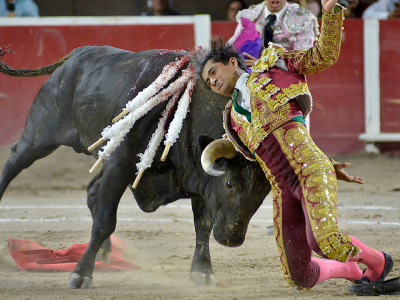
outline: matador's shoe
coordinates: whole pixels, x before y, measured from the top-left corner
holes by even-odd
[[[362,283],[349,286],[349,291],[354,294],[362,296],[367,296],[390,295],[400,295],[400,277],[395,278],[381,282],[373,282],[363,281]]]
[[[349,286],[349,291],[355,294],[360,295],[379,295],[378,293],[379,291],[387,293],[391,293],[395,292],[400,291],[400,278],[395,278],[399,280],[392,279],[387,281],[383,281],[393,268],[394,262],[393,258],[387,252],[383,252],[385,260],[385,264],[384,269],[380,277],[375,281],[371,283],[370,279],[364,276],[359,280],[355,281],[354,285]]]

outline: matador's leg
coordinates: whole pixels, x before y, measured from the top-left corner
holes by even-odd
[[[351,237],[346,234],[338,232],[337,219],[337,203],[336,176],[332,164],[326,156],[315,144],[303,124],[296,122],[292,122],[276,130],[273,134],[279,143],[284,154],[297,176],[298,184],[292,185],[291,190],[294,195],[301,194],[303,209],[307,226],[307,236],[308,242],[312,250],[324,257],[341,262],[345,263],[350,260],[350,262],[363,262],[367,267],[366,276],[372,280],[377,280],[383,274],[385,266],[385,257],[383,253],[375,250],[363,244],[357,239]],[[358,269],[354,263],[351,267],[353,271],[353,279],[357,279],[359,275]],[[344,278],[349,277],[338,276]]]
[[[289,284],[301,287],[312,287],[322,279],[324,280],[328,279],[327,274],[337,277],[347,278],[354,280],[361,278],[361,271],[355,263],[342,264],[334,262],[329,262],[335,270],[333,273],[328,267],[329,263],[321,264],[321,261],[313,261],[311,258],[311,249],[319,250],[314,238],[312,239],[313,243],[309,246],[308,238],[306,228],[309,223],[309,217],[303,213],[308,211],[303,208],[304,201],[303,192],[303,188],[298,176],[292,167],[292,163],[286,156],[283,150],[285,146],[292,147],[293,145],[283,145],[279,143],[280,139],[277,138],[275,134],[271,134],[262,144],[257,151],[257,158],[272,184],[272,189],[274,197],[274,222],[276,238],[284,277]],[[289,123],[284,129],[297,128],[297,123]],[[310,236],[314,237],[312,233]]]
[[[300,186],[297,177],[281,149],[279,144],[274,136],[270,135],[260,146],[257,150],[257,159],[271,183],[273,196],[273,208],[274,230],[284,278],[290,286],[311,287],[317,283],[319,276],[319,268],[317,263],[311,261],[311,250],[308,244],[305,229],[306,225],[300,198],[301,194],[292,194],[291,187],[296,186]]]

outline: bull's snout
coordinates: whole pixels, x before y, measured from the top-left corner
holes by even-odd
[[[221,244],[228,247],[237,247],[242,245],[245,239],[245,235],[246,231],[243,233],[238,233],[226,232],[222,230],[218,230],[218,228],[214,227],[213,231],[213,235],[216,241]]]

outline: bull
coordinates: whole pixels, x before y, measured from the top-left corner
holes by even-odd
[[[87,203],[93,219],[91,238],[88,248],[69,277],[67,284],[74,288],[91,288],[95,260],[109,261],[111,251],[110,236],[116,228],[118,203],[126,188],[130,188],[139,207],[145,212],[154,212],[161,206],[183,198],[190,198],[192,207],[196,237],[196,244],[190,271],[190,279],[197,285],[216,285],[209,250],[209,238],[212,230],[214,237],[220,244],[231,247],[240,246],[244,241],[249,222],[270,190],[270,186],[258,164],[245,159],[240,153],[228,159],[222,154],[214,154],[212,145],[224,134],[222,115],[227,98],[215,94],[199,80],[193,91],[190,110],[185,120],[178,140],[172,147],[164,163],[156,159],[145,173],[136,189],[132,188],[139,154],[144,152],[166,104],[159,104],[138,120],[109,159],[104,161],[102,168],[87,185]],[[46,157],[62,145],[71,147],[77,152],[98,157],[96,149],[90,152],[86,149],[101,136],[101,132],[124,107],[126,103],[155,80],[165,65],[189,53],[185,51],[152,50],[136,53],[107,46],[86,46],[75,49],[67,56],[55,64],[33,70],[17,70],[0,63],[1,72],[13,76],[32,76],[51,75],[43,85],[33,101],[21,138],[11,148],[11,154],[4,166],[0,182],[0,199],[10,182],[23,170],[39,159]],[[214,157],[207,165],[222,172],[220,177],[210,176],[203,170],[200,157]],[[162,149],[157,149],[156,158],[161,156]]]

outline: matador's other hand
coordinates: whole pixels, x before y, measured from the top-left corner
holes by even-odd
[[[335,13],[334,12],[334,8],[337,2],[337,0],[321,0],[322,7],[325,12],[331,14]]]
[[[247,53],[243,52],[243,56],[245,56],[245,58],[248,58],[244,60],[244,61],[247,67],[251,67],[254,66],[257,60],[258,59],[253,56]]]
[[[337,179],[340,180],[342,180],[348,182],[352,182],[360,184],[362,184],[364,183],[362,178],[355,176],[351,176],[346,173],[343,169],[348,167],[352,164],[346,162],[344,163],[333,162],[333,166],[335,170]]]

